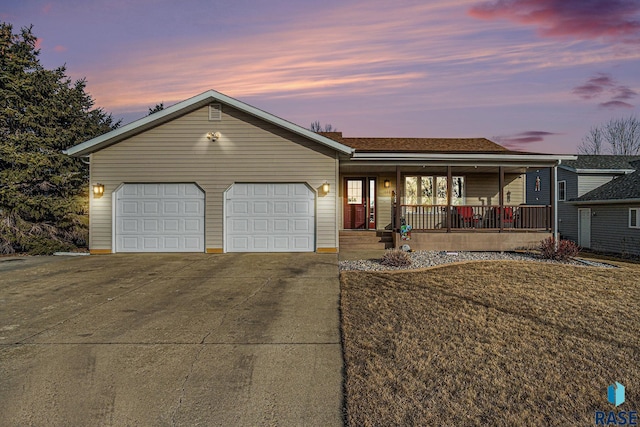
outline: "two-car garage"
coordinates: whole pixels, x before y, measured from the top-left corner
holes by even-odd
[[[315,250],[315,193],[304,183],[235,183],[224,194],[224,244],[226,252],[306,252]],[[205,252],[205,192],[195,183],[126,183],[115,192],[115,212],[114,246],[117,252]]]

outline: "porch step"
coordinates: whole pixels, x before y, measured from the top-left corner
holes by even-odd
[[[347,230],[339,232],[340,249],[386,249],[393,248],[393,237],[391,231],[369,230]]]

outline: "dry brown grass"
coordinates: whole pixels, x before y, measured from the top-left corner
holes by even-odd
[[[479,262],[437,268],[416,273],[386,273],[342,272],[341,304],[346,373],[345,383],[347,420],[350,426],[423,425],[594,425],[595,410],[609,411],[615,409],[606,400],[606,387],[616,380],[626,386],[626,402],[615,410],[640,410],[640,287],[638,283],[640,265],[621,263],[618,269],[589,268],[528,262]]]

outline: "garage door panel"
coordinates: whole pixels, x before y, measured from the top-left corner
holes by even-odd
[[[293,225],[292,230],[296,233],[301,233],[299,234],[311,232],[313,230],[311,229],[312,225],[310,221],[306,219],[298,219],[292,221]]]
[[[159,186],[158,184],[139,184],[138,186],[141,190],[141,194],[144,196],[148,196],[157,197],[160,195],[160,191]]]
[[[203,205],[201,202],[197,201],[188,200],[184,202],[183,207],[184,208],[183,213],[186,215],[194,215],[199,216],[203,210]]]
[[[285,201],[285,202],[274,201],[273,204],[273,211],[275,214],[282,215],[288,215],[291,211],[290,207],[290,203]]]
[[[228,223],[230,226],[230,231],[234,232],[233,233],[232,235],[236,238],[236,233],[247,233],[249,230],[249,220],[247,219],[233,219],[232,217]]]
[[[184,195],[184,185],[176,184],[163,184],[162,187],[162,196],[167,197],[174,197]],[[181,189],[183,190],[181,193]]]
[[[155,184],[124,184],[116,194],[116,252],[204,252],[204,193],[194,184],[153,183]]]
[[[251,213],[254,215],[260,215],[267,214],[269,211],[269,204],[274,202],[264,201],[256,201],[250,204],[251,208]]]
[[[177,219],[163,219],[162,222],[162,231],[166,233],[176,233],[180,232],[180,221]],[[197,231],[197,229],[191,229],[193,230],[188,230],[191,231]]]
[[[162,211],[163,215],[178,215],[180,212],[180,206],[181,202],[177,201],[164,201]]]
[[[252,184],[240,183],[232,186],[226,193],[225,225],[226,229],[226,250],[230,252],[270,252],[315,251],[315,193],[304,184],[276,183],[262,183]]]
[[[121,205],[119,211],[119,213],[126,214],[136,214],[138,213],[139,203],[137,202],[128,201],[124,201]]]
[[[203,229],[203,222],[197,219],[185,219],[184,222],[184,231],[187,233],[198,232],[198,231]]]
[[[160,238],[156,237],[141,237],[142,245],[142,249],[145,250],[156,250],[160,248]]]
[[[160,228],[158,219],[144,219],[142,222],[143,226],[142,227],[142,231],[146,233],[147,232],[155,232],[159,231]]]
[[[138,225],[139,221],[136,219],[126,219],[122,221],[121,226],[119,232],[130,232],[134,233],[138,231],[139,229]]]
[[[311,242],[309,237],[305,236],[294,236],[292,240],[293,240],[293,247],[296,249],[303,249],[309,246],[312,242]]]

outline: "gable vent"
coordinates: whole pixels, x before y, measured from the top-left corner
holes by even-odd
[[[209,107],[209,121],[218,121],[222,120],[222,109],[221,104],[210,104]]]

